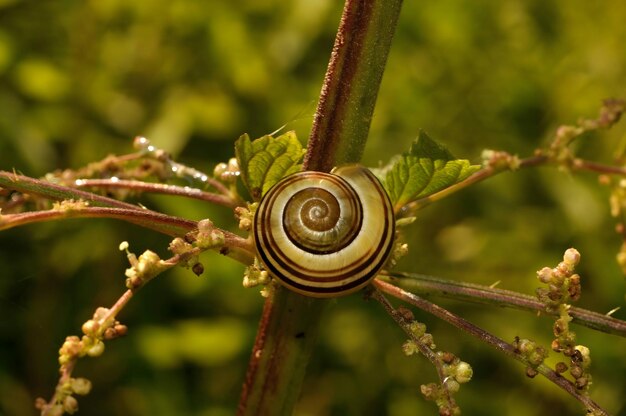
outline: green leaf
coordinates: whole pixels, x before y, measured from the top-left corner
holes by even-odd
[[[259,200],[274,184],[287,175],[300,171],[302,167],[302,161],[305,151],[296,136],[295,132],[291,131],[277,137],[267,135],[252,141],[247,134],[242,135],[235,143],[235,150],[243,181],[254,200]]]
[[[480,165],[471,165],[467,159],[457,159],[441,144],[433,140],[425,132],[420,132],[419,136],[413,143],[409,151],[398,158],[386,172],[384,183],[396,210],[414,200],[428,196],[453,185],[465,179],[475,172],[480,169]]]

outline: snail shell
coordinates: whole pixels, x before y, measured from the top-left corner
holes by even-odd
[[[261,262],[268,272],[288,288],[303,295],[315,297],[333,297],[349,294],[367,285],[375,276],[387,260],[393,247],[395,227],[393,207],[382,185],[370,171],[360,165],[347,165],[333,170],[330,174],[312,171],[301,172],[289,176],[280,181],[265,194],[256,210],[253,228],[255,244]]]

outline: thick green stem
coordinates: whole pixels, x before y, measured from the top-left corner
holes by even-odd
[[[304,165],[305,170],[329,171],[333,166],[360,160],[366,141],[377,95],[400,9],[402,0],[348,0],[345,4],[340,25],[324,82]],[[322,314],[328,302],[323,300],[307,298],[279,287],[266,301],[249,365],[238,410],[238,415],[290,415],[299,395],[307,364],[314,348]]]
[[[315,344],[319,327],[320,318],[328,301],[305,297],[278,286],[275,292],[268,298],[265,304],[261,321],[253,349],[238,411],[238,415],[290,415],[299,395],[307,364]]]
[[[304,165],[305,169],[312,170],[328,171],[334,166],[350,162],[358,162],[361,158],[369,130],[379,88],[403,0],[347,0],[325,78],[309,142],[309,146]]]

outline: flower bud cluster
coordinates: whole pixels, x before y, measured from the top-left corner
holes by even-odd
[[[455,381],[446,381],[446,389],[441,384],[433,383],[424,384],[420,386],[420,390],[425,399],[436,403],[438,407],[438,414],[441,416],[457,416],[461,415],[461,409],[449,395],[454,392],[451,388]]]
[[[444,352],[440,351],[436,353],[442,364],[443,371],[447,381],[445,381],[449,391],[453,392],[457,392],[461,385],[470,381],[473,375],[473,368],[466,362],[462,361],[454,354],[450,352]]]
[[[194,251],[195,247],[191,242],[195,241],[195,236],[189,234],[182,238],[178,237],[173,239],[170,243],[168,248],[173,253],[179,257],[179,265],[186,268],[191,268],[194,273],[199,276],[203,273],[204,269],[203,265],[199,261],[199,255]]]
[[[234,211],[235,212],[235,216],[238,221],[239,225],[239,229],[246,231],[250,231],[252,227],[254,216],[254,212],[259,203],[252,203],[248,208],[240,207],[236,207]]]
[[[246,268],[244,272],[243,286],[246,288],[250,288],[255,287],[259,285],[266,285],[271,281],[269,273],[265,270],[261,270],[258,264],[256,263]]]
[[[35,404],[44,416],[61,415],[65,413],[72,414],[78,411],[78,403],[73,394],[86,395],[91,389],[91,382],[84,378],[73,378],[69,376],[76,360],[85,356],[95,357],[99,356],[104,352],[105,346],[103,340],[110,340],[125,335],[128,328],[112,317],[109,309],[100,306],[94,313],[92,319],[87,320],[82,326],[83,337],[68,336],[60,348],[58,361],[61,367],[61,380],[56,390],[54,398],[48,403],[42,398],[37,399]]]
[[[502,151],[498,151],[489,149],[484,149],[481,155],[483,167],[487,168],[491,168],[497,170],[497,171],[506,170],[514,171],[518,169],[520,165],[519,159],[516,155],[512,155],[506,152]]]
[[[612,187],[609,203],[610,202],[611,215],[619,220],[615,228],[616,232],[620,235],[623,241],[619,251],[616,256],[617,261],[624,275],[626,275],[626,225],[624,222],[626,219],[626,179],[613,180],[607,175],[602,177],[604,183]]]
[[[232,157],[227,163],[219,163],[214,169],[213,173],[215,177],[226,183],[235,183],[237,179],[240,175],[240,171],[237,159]]]
[[[397,263],[399,259],[407,255],[409,251],[408,244],[400,242],[401,241],[396,241],[391,255],[385,264],[385,268],[388,269],[393,268]]]
[[[48,403],[42,398],[37,398],[35,402],[35,407],[40,410],[42,415],[47,416],[60,416],[65,413],[70,414],[75,414],[78,410],[78,402],[73,396],[73,394],[81,395],[85,395],[90,392],[92,385],[88,379],[82,378],[68,378],[64,383],[57,388],[57,394],[56,399],[53,403]]]
[[[198,233],[196,237],[196,246],[202,249],[213,249],[222,247],[225,243],[225,236],[223,232],[218,229],[216,229],[212,222],[208,219],[203,219],[198,222]]]
[[[460,409],[452,398],[452,394],[458,392],[461,384],[469,382],[474,374],[470,364],[462,361],[451,352],[435,351],[436,364],[442,371],[444,378],[440,384],[432,383],[419,386],[425,398],[434,402],[438,405],[440,415],[460,415]],[[412,311],[404,307],[399,307],[393,311],[398,321],[411,336],[402,346],[404,354],[408,356],[424,351],[424,347],[434,351],[436,347],[432,334],[426,332],[426,325],[415,320]]]
[[[581,291],[580,276],[573,271],[580,259],[580,253],[574,249],[568,249],[564,255],[563,261],[554,269],[544,268],[538,272],[538,279],[548,285],[548,289],[538,289],[537,293],[539,300],[545,302],[548,312],[558,312],[558,317],[553,326],[553,333],[555,337],[551,344],[552,350],[562,354],[569,359],[570,363],[560,362],[555,365],[555,371],[560,374],[566,373],[568,369],[576,389],[585,390],[591,382],[591,376],[588,371],[591,362],[589,349],[583,345],[576,345],[576,333],[570,329],[569,323],[573,320],[569,313],[570,305],[566,302],[579,300]]]
[[[580,276],[574,273],[574,269],[580,259],[580,253],[575,249],[570,247],[565,253],[562,261],[554,268],[544,267],[536,273],[539,281],[547,285],[547,288],[537,288],[536,293],[539,300],[545,304],[548,312],[554,312],[558,309],[559,305],[565,304],[571,301],[576,301],[580,298],[581,292],[581,287]]]
[[[398,307],[394,312],[399,318],[406,330],[410,331],[411,338],[404,343],[402,347],[404,353],[408,356],[412,355],[420,351],[418,343],[430,349],[434,350],[436,347],[432,334],[426,332],[426,325],[415,320],[412,311],[404,307]]]
[[[136,255],[128,250],[128,242],[124,241],[119,246],[119,250],[127,252],[127,258],[131,266],[125,272],[126,278],[126,287],[132,290],[136,290],[140,288],[146,283],[159,274],[171,266],[161,260],[157,254],[149,250],[147,250],[137,258]]]
[[[531,340],[516,338],[514,345],[515,347],[515,351],[523,356],[527,361],[529,365],[526,370],[526,375],[530,378],[535,377],[538,373],[536,368],[544,362],[548,355],[548,351],[544,347],[537,345],[537,343]]]
[[[573,379],[573,383],[577,389],[582,390],[586,389],[591,383],[591,376],[588,370],[591,363],[590,350],[586,346],[580,345],[576,345],[571,350],[563,351],[563,354],[570,357],[570,362],[569,366],[564,362],[557,363],[555,369],[560,374],[565,373],[569,369],[569,373]]]

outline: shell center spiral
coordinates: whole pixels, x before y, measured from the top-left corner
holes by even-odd
[[[321,187],[309,187],[296,192],[289,200],[283,213],[283,224],[285,233],[292,243],[304,250],[312,253],[323,254],[334,252],[348,245],[359,231],[361,219],[359,208],[350,201],[349,196],[342,193],[336,195]]]

